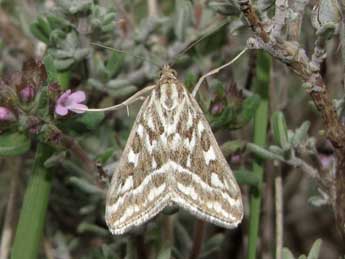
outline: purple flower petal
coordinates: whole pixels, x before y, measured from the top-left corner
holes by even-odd
[[[84,110],[89,108],[86,105],[82,104],[74,104],[72,108],[71,106],[69,109],[74,112],[77,113],[82,113],[87,112]]]
[[[86,100],[86,96],[84,92],[79,90],[80,91],[77,91],[69,95],[69,98],[73,100],[73,102],[78,103],[80,103]]]
[[[61,116],[64,116],[68,114],[68,109],[65,107],[61,105],[56,105],[55,109],[55,113]]]
[[[33,99],[35,95],[35,91],[33,86],[32,85],[28,85],[24,87],[20,92],[20,96],[23,102],[29,102],[33,100],[31,99]]]
[[[66,100],[70,94],[71,92],[70,88],[69,90],[65,91],[59,98],[58,97],[57,104],[61,104],[66,101]]]
[[[61,116],[64,116],[68,114],[68,111],[72,111],[76,113],[82,113],[86,112],[83,110],[87,109],[87,105],[81,104],[81,102],[85,101],[86,97],[85,93],[82,91],[77,91],[73,93],[72,94],[70,89],[69,89],[61,95],[58,99],[56,103],[55,109],[55,113]]]
[[[1,107],[0,105],[0,121],[13,121],[15,120],[15,116],[13,112],[9,109],[5,107]]]

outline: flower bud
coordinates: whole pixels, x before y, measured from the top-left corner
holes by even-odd
[[[222,113],[224,109],[224,104],[219,102],[220,103],[216,103],[211,106],[211,112],[214,116],[215,115]]]
[[[26,85],[25,87],[21,89],[19,95],[20,93],[20,97],[23,102],[28,102],[32,101],[35,95],[35,90],[33,86],[31,85]]]
[[[16,117],[14,113],[8,108],[0,106],[0,122],[8,122],[15,121],[16,119]]]

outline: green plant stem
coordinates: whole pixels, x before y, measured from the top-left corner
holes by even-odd
[[[44,144],[38,144],[35,160],[31,177],[26,190],[18,224],[12,252],[11,259],[37,259],[41,240],[43,233],[47,207],[51,184],[51,171],[47,170],[43,165],[46,160],[53,152],[51,148]]]
[[[271,65],[271,59],[267,54],[262,51],[258,51],[257,61],[255,87],[256,93],[260,95],[261,98],[259,106],[255,114],[254,123],[254,143],[261,146],[264,146],[266,142],[268,120],[269,98],[270,69]],[[262,194],[263,173],[264,171],[262,159],[256,158],[253,164],[253,173],[257,176],[259,181],[257,187],[250,187],[250,205],[249,226],[248,249],[248,259],[256,259],[256,249],[259,231],[260,213]]]

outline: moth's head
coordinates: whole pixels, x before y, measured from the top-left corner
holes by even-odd
[[[171,68],[169,67],[171,66],[167,65],[168,64],[164,65],[160,73],[160,80],[158,80],[162,83],[167,82],[165,81],[177,80],[176,75],[177,77],[177,72]]]

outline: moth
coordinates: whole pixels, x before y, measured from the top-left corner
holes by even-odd
[[[147,222],[168,206],[177,206],[182,208],[199,218],[225,228],[234,228],[241,222],[243,215],[241,192],[232,172],[218,145],[209,125],[201,109],[193,96],[177,78],[176,72],[167,65],[162,68],[160,78],[153,88],[151,93],[145,100],[137,116],[118,166],[114,174],[107,194],[105,219],[110,231],[116,236],[132,230]]]

